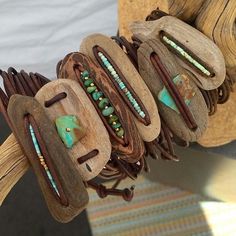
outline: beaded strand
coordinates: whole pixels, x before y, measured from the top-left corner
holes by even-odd
[[[98,90],[96,85],[94,84],[94,80],[91,78],[89,78],[89,71],[85,70],[82,72],[81,73],[81,78],[85,87],[86,87],[86,91],[91,95],[93,100],[97,102],[98,102],[98,106],[101,111],[103,116],[107,119],[109,124],[115,132],[118,137],[124,139],[124,134],[125,132],[119,120],[119,118],[115,113],[114,107],[112,106],[111,105],[109,99],[105,97],[104,96],[103,92]]]
[[[184,57],[184,58],[198,69],[204,74],[208,76],[210,76],[213,74],[208,70],[201,64],[195,59],[187,52],[179,46],[172,40],[166,36],[164,35],[162,38],[165,43],[172,48],[180,55]]]
[[[38,156],[40,163],[43,167],[49,180],[51,185],[55,191],[58,196],[60,197],[60,195],[56,184],[49,169],[41,152],[36,136],[32,126],[30,125],[29,124],[29,129],[35,150]]]
[[[117,72],[109,61],[107,57],[101,52],[98,52],[98,55],[101,59],[105,67],[108,69],[114,80],[118,85],[120,88],[124,93],[125,94],[129,101],[132,105],[141,118],[145,118],[146,115],[145,115],[144,111],[142,111],[141,107],[136,100],[132,94],[128,89],[124,83],[119,76]]]

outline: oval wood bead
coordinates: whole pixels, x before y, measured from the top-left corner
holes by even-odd
[[[186,69],[190,71],[194,76],[192,78],[198,86],[206,90],[211,90],[219,87],[223,82],[225,80],[226,72],[224,57],[218,47],[212,41],[199,31],[182,21],[174,17],[170,16],[165,16],[155,21],[143,22],[135,22],[132,24],[131,29],[135,36],[144,41],[149,38],[153,38],[157,39],[174,54],[179,63]],[[179,51],[175,49],[175,43],[178,47]],[[211,75],[206,75],[208,70]],[[203,66],[199,70],[199,65]],[[204,70],[206,74],[202,74]]]
[[[142,76],[152,92],[157,102],[159,111],[161,115],[174,134],[183,139],[187,141],[193,142],[200,138],[206,129],[208,120],[208,113],[206,105],[203,97],[199,89],[191,79],[191,75],[179,66],[172,54],[159,42],[155,39],[150,39],[141,45],[138,51],[138,59],[139,69],[141,76]],[[195,120],[198,127],[196,130],[190,130],[184,121],[183,117],[174,110],[164,104],[159,98],[160,92],[163,91],[164,86],[161,79],[159,75],[154,68],[150,60],[150,57],[154,52],[158,55],[162,63],[166,69],[168,73],[172,79],[178,75],[185,75],[189,80],[189,84],[195,95],[191,97],[191,102],[187,105],[192,115]]]
[[[94,99],[93,95],[87,94],[100,117],[109,133],[110,138],[112,145],[112,149],[114,153],[119,153],[119,156],[128,162],[134,163],[138,161],[145,153],[145,149],[143,141],[139,133],[131,115],[128,109],[124,109],[123,101],[120,96],[110,79],[99,65],[90,58],[81,53],[72,53],[71,55],[67,56],[63,59],[62,64],[59,71],[59,78],[65,78],[75,80],[81,88],[81,89],[86,87],[83,87],[83,82],[78,69],[74,69],[76,65],[80,64],[86,71],[91,71],[91,74],[89,74],[92,78],[98,89],[98,92],[102,93],[98,100]],[[104,117],[101,110],[98,105],[101,98],[105,99],[106,97],[109,101],[109,106],[112,106],[114,109],[114,113],[108,117]],[[122,124],[118,131],[117,131],[112,127],[113,122]],[[116,132],[120,131],[119,133]]]
[[[107,54],[111,57],[112,61],[116,64],[122,74],[139,98],[148,112],[150,120],[150,124],[146,125],[139,120],[133,113],[135,111],[139,116],[140,112],[143,117],[142,111],[138,109],[133,111],[132,114],[135,122],[143,140],[148,142],[152,141],[158,137],[160,130],[160,121],[157,107],[154,99],[150,91],[141,77],[127,56],[124,52],[113,40],[108,37],[101,34],[94,34],[85,38],[82,42],[80,47],[80,51],[85,54],[91,57],[94,61],[98,62],[97,57],[95,56],[93,48],[97,45],[98,46],[105,50]],[[125,84],[118,75],[115,70],[114,65],[108,64],[107,69],[111,73],[112,79],[108,73],[107,74],[114,84],[117,82],[117,90],[121,95]],[[130,109],[130,106],[126,105],[130,102],[126,100],[120,95],[124,101],[123,103],[126,108]],[[100,55],[101,59],[105,64],[106,58],[101,56]],[[133,98],[126,95],[128,100],[133,100]]]
[[[75,167],[81,175],[84,181],[87,181],[97,176],[109,160],[111,153],[111,145],[108,134],[96,111],[83,89],[79,86],[77,82],[70,80],[57,80],[49,83],[39,90],[35,98],[44,106],[45,101],[49,100],[57,95],[61,93],[66,93],[66,97],[58,101],[52,105],[44,108],[51,121],[54,122],[59,117],[67,115],[75,115],[79,119],[81,126],[85,128],[84,134],[76,144],[72,148],[68,150],[69,155],[73,162]],[[94,150],[98,150],[97,155],[80,164],[78,161],[81,157],[86,155]]]
[[[25,154],[28,158],[33,168],[47,204],[48,208],[55,219],[61,222],[68,222],[84,210],[88,202],[88,195],[80,175],[70,158],[66,149],[62,144],[60,139],[52,122],[48,117],[43,108],[35,98],[18,95],[13,95],[10,100],[8,107],[8,114],[13,127],[13,131]],[[29,114],[32,115],[36,123],[44,144],[44,149],[47,150],[47,159],[43,160],[42,157],[39,159],[36,152],[28,129],[27,129],[24,117]],[[48,183],[48,180],[45,176],[40,163],[40,159],[43,165],[46,165],[45,161],[47,162],[47,166],[51,172],[56,181],[57,187],[61,186],[61,191],[63,191],[67,200],[67,205],[62,204],[56,197]]]

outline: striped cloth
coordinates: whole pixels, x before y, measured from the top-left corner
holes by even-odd
[[[110,196],[104,199],[99,199],[94,191],[90,189],[90,203],[87,211],[89,217],[92,230],[94,236],[173,236],[236,236],[236,204],[232,204],[217,202],[212,202],[208,199],[173,187],[166,186],[156,182],[152,182],[141,175],[135,183],[135,196],[132,202],[124,202],[121,198]],[[125,180],[121,187],[130,186],[134,184],[132,180]]]

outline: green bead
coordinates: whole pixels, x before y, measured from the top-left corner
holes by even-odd
[[[107,98],[103,98],[99,103],[98,105],[100,109],[104,109],[109,103],[109,99]]]
[[[119,131],[116,132],[116,133],[118,137],[122,137],[124,134],[124,129],[122,128],[120,128]]]
[[[93,84],[93,79],[88,79],[84,81],[84,85],[87,87],[89,87],[92,82]]]
[[[119,123],[115,123],[117,124],[112,124],[112,128],[114,129],[122,127],[121,126],[121,124]]]
[[[109,116],[110,115],[114,112],[114,108],[112,107],[108,107],[108,108],[103,110],[102,112],[103,116]]]
[[[82,73],[82,75],[84,78],[89,76],[89,72],[86,70],[85,69]]]
[[[113,124],[111,123],[115,122],[119,120],[118,116],[114,115],[112,115],[109,119],[109,124]]]
[[[55,122],[56,128],[59,136],[67,148],[71,149],[75,143],[77,143],[85,134],[85,130],[80,123],[78,118],[76,117],[78,116],[70,115],[64,115],[66,116],[61,116],[56,119]]]
[[[87,91],[88,93],[92,93],[98,88],[95,86],[90,86],[92,87],[87,87]]]
[[[93,99],[96,101],[101,97],[103,96],[103,93],[100,91],[96,92],[95,91],[92,95]]]

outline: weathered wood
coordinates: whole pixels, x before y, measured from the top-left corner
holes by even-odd
[[[139,0],[119,0],[118,4],[119,22],[119,30],[120,34],[130,39],[132,34],[128,26],[134,21],[139,20],[144,20],[151,12],[159,7],[159,9],[168,13],[171,15],[176,16],[184,21],[193,22],[199,13],[200,10],[205,2],[205,0],[197,0],[199,1],[191,0],[145,0],[147,1]]]
[[[204,6],[196,20],[196,27],[216,43],[221,50],[224,56],[227,70],[227,74],[234,80],[236,80],[236,42],[235,38],[236,36],[235,29],[236,7],[236,1],[232,0],[221,0],[217,1],[213,0],[208,0]]]
[[[209,119],[208,126],[206,131],[203,135],[198,141],[199,144],[205,147],[214,147],[226,144],[236,139],[236,118],[235,120],[234,115],[236,112],[236,108],[235,104],[236,98],[236,92],[232,92],[230,97],[228,101],[224,104],[219,104],[217,110],[217,111],[214,115],[209,117]],[[234,84],[234,91],[236,90],[236,86]]]
[[[117,138],[117,136],[106,118],[102,114],[102,110],[98,106],[98,102],[94,101],[91,94],[87,94],[96,109],[106,128],[109,133],[112,144],[112,152],[119,153],[120,157],[129,162],[136,162],[143,156],[145,151],[144,144],[133,121],[133,119],[128,109],[124,109],[123,105],[123,101],[120,96],[113,84],[103,70],[98,64],[94,62],[88,57],[80,53],[72,53],[70,56],[66,56],[61,65],[59,72],[59,78],[64,78],[71,79],[77,81],[80,86],[85,90],[87,89],[83,85],[79,68],[74,67],[79,65],[83,68],[80,68],[91,72],[89,78],[93,78],[94,84],[104,95],[103,97],[108,98],[112,106],[115,110],[115,114],[119,117],[119,120],[125,132],[124,135],[124,139]],[[99,140],[102,140],[98,131]]]
[[[191,79],[192,75],[188,73],[176,63],[175,59],[171,53],[162,45],[155,39],[151,39],[140,45],[138,52],[138,56],[139,70],[141,75],[145,81],[148,85],[154,96],[158,105],[160,113],[168,126],[176,135],[184,140],[189,141],[195,141],[203,134],[207,127],[208,115],[207,108],[203,97],[200,91],[195,84]],[[172,109],[168,107],[162,102],[159,99],[159,94],[164,86],[159,75],[154,68],[150,60],[150,57],[153,53],[154,52],[159,56],[160,60],[165,68],[172,79],[177,75],[185,75],[189,80],[189,84],[195,94],[191,99],[191,101],[188,106],[191,113],[194,118],[198,128],[195,130],[190,130],[184,121],[182,116]]]
[[[196,84],[200,87],[206,90],[211,90],[216,88],[220,86],[223,82],[225,78],[226,74],[225,63],[224,58],[221,52],[217,46],[203,34],[194,28],[180,20],[174,17],[170,16],[165,16],[155,21],[146,22],[142,21],[138,22],[134,22],[131,26],[131,29],[134,35],[144,41],[148,38],[156,38],[161,40],[162,44],[166,46],[173,53],[180,64],[186,69],[190,71],[194,75],[193,78]],[[208,70],[212,75],[207,75],[205,74],[195,66],[187,60],[172,47],[163,41],[163,37],[167,37],[174,42],[189,54],[193,58]]]
[[[46,113],[49,117],[52,122],[57,118],[64,115],[74,115],[78,117],[82,125],[85,129],[85,136],[78,141],[71,149],[67,149],[70,157],[74,164],[74,168],[78,170],[80,174],[85,181],[89,180],[97,176],[109,160],[111,153],[111,145],[108,134],[95,109],[88,98],[86,94],[76,81],[69,80],[62,80],[53,81],[49,83],[39,90],[35,97],[40,103],[43,106]],[[66,93],[67,97],[59,101],[48,107],[44,106],[45,101],[47,101],[61,93]],[[98,150],[98,154],[81,164],[77,161],[83,156],[88,154],[94,150]]]
[[[147,111],[149,115],[151,123],[148,125],[146,125],[141,122],[133,115],[134,120],[141,135],[144,141],[150,142],[155,139],[159,135],[160,129],[160,119],[158,114],[158,110],[154,99],[150,91],[141,77],[127,56],[121,48],[112,40],[108,37],[100,34],[95,34],[89,36],[82,41],[80,49],[82,53],[86,54],[92,58],[95,62],[97,60],[94,54],[93,47],[97,46],[101,47],[109,56],[117,66],[124,77],[137,95],[143,104]],[[124,107],[128,108],[127,103]]]
[[[51,213],[55,219],[61,222],[67,222],[71,220],[83,210],[84,210],[88,202],[88,195],[81,177],[77,171],[69,157],[66,149],[62,144],[53,125],[47,116],[42,107],[34,98],[21,96],[22,95],[13,95],[10,100],[8,108],[8,114],[18,141],[28,158],[34,170],[48,207]],[[59,193],[61,193],[59,199],[55,192],[51,189],[54,189],[49,185],[49,181],[45,174],[44,170],[41,165],[33,144],[29,131],[29,127],[26,126],[25,116],[29,114],[32,115],[37,125],[37,127],[44,144],[44,148],[40,146],[41,150],[46,150],[47,156],[46,162],[58,188]],[[65,201],[62,200],[63,195],[65,195]]]
[[[0,167],[1,165],[0,172],[0,206],[4,200],[13,187],[26,172],[29,169],[30,165],[28,160],[24,155],[18,143],[13,134],[11,134],[7,139],[0,147]]]

